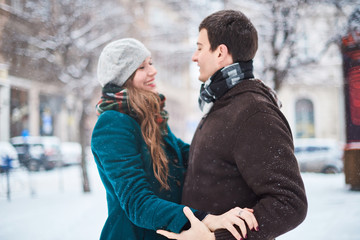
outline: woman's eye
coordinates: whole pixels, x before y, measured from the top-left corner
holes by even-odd
[[[144,69],[145,67],[144,66],[141,66],[137,69]]]

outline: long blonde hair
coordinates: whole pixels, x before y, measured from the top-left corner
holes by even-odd
[[[152,160],[154,174],[156,178],[164,189],[169,190],[169,186],[167,181],[169,175],[168,160],[164,151],[162,147],[164,144],[162,138],[160,126],[156,121],[156,117],[160,114],[160,99],[158,95],[152,92],[144,90],[139,89],[133,86],[132,81],[134,73],[124,85],[124,87],[128,89],[128,100],[129,108],[134,110],[139,121],[143,138],[149,149]]]

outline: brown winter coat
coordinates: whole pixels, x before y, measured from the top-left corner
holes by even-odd
[[[209,113],[199,124],[190,147],[189,167],[187,173],[183,192],[182,203],[196,209],[215,214],[221,214],[236,206],[252,208],[259,223],[260,231],[256,232],[248,231],[248,240],[257,239],[267,240],[272,239],[294,228],[304,220],[307,212],[307,201],[303,184],[296,159],[294,155],[292,134],[287,121],[266,89],[258,81],[244,80],[231,89],[223,96],[215,102]],[[220,230],[216,232],[216,239],[233,239],[228,231]]]

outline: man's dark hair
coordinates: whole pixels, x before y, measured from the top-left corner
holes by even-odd
[[[231,54],[234,62],[244,61],[248,61],[254,58],[256,52],[258,47],[258,39],[257,32],[255,28],[251,22],[243,13],[239,11],[229,10],[221,10],[210,15],[204,19],[201,23],[199,27],[199,32],[203,29],[207,30],[208,37],[212,51],[216,50],[217,47],[222,44],[226,45],[230,54]]]

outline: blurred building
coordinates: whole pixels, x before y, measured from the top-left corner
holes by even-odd
[[[9,140],[9,133],[8,129],[10,128],[9,118],[10,110],[10,88],[8,76],[8,67],[9,67],[0,51],[0,140]],[[7,21],[9,16],[8,12],[4,9],[5,5],[5,0],[0,0],[0,46],[2,43],[1,39],[3,35],[3,30]]]
[[[0,96],[1,106],[0,117],[1,121],[0,125],[0,140],[9,140],[9,137],[31,135],[35,136],[39,135],[50,136],[55,135],[59,136],[68,125],[66,122],[62,122],[60,117],[64,109],[62,107],[66,97],[61,90],[63,86],[58,82],[44,70],[47,66],[44,61],[36,61],[30,56],[26,54],[20,55],[14,52],[29,48],[24,40],[19,47],[19,42],[11,42],[12,36],[30,36],[37,34],[42,31],[41,26],[36,25],[27,14],[23,11],[25,7],[25,2],[15,1],[8,1],[0,0],[0,27],[1,31],[0,72]]]
[[[327,48],[326,46],[331,38],[342,32],[339,26],[346,26],[346,16],[337,16],[336,10],[333,6],[326,4],[319,5],[317,11],[311,10],[311,6],[301,10],[307,13],[299,21],[300,38],[296,41],[300,54],[305,58],[318,56],[315,63],[302,66],[290,75],[279,91],[279,95],[283,103],[283,108],[282,110],[287,117],[291,126],[295,138],[332,138],[345,143],[345,118],[344,99],[342,61],[340,49],[337,41]],[[322,53],[323,49],[327,49]]]
[[[290,69],[286,77],[277,91],[283,106],[281,110],[287,118],[291,127],[294,138],[332,138],[344,142],[345,138],[345,120],[342,63],[341,54],[338,40],[336,38],[346,26],[347,16],[338,12],[334,5],[327,3],[317,3],[313,4],[300,6],[295,16],[295,20],[290,17],[285,17],[284,24],[292,24],[291,20],[297,23],[296,28],[289,30],[292,35],[291,41],[295,41],[293,46],[296,50],[296,57],[292,59],[293,63],[300,62],[309,62],[305,64],[298,64],[298,67]],[[254,23],[258,30],[260,36],[259,41],[259,50],[255,58],[255,70],[263,69],[263,58],[272,54],[270,44],[276,44],[281,45],[282,36],[277,40],[271,39],[270,33],[273,29],[264,27],[270,21],[275,21],[270,19],[271,14],[266,15],[263,11],[259,11],[259,5],[252,5],[247,1],[247,8],[242,8],[240,2],[236,7],[239,9],[245,9],[244,11]],[[272,87],[272,84],[266,76],[261,77],[261,70],[255,74]],[[351,11],[351,6],[346,9],[349,14]],[[286,66],[287,58],[282,60]],[[284,1],[288,4],[292,4],[291,1]],[[294,0],[294,7],[297,7]],[[283,54],[288,58],[289,55]]]
[[[291,70],[285,80],[277,91],[283,106],[282,111],[287,118],[292,129],[294,138],[332,138],[341,142],[345,142],[345,118],[342,63],[341,54],[338,42],[334,41],[329,45],[330,39],[335,37],[342,32],[342,28],[346,26],[347,18],[346,14],[339,14],[334,6],[328,3],[319,3],[314,5],[300,7],[297,17],[296,37],[295,41],[298,55],[302,59],[308,59],[315,58],[315,63],[303,65],[296,69]],[[197,35],[197,26],[203,18],[199,18],[199,22],[195,23],[195,31],[182,31],[187,34],[189,43],[183,47],[178,46],[178,50],[182,49],[182,62],[188,62],[188,66],[178,64],[179,68],[167,68],[159,70],[159,76],[161,80],[166,79],[162,84],[165,88],[169,101],[168,108],[170,112],[170,123],[175,124],[174,131],[189,142],[202,115],[197,105],[200,83],[197,79],[199,73],[196,64],[190,62],[195,46]],[[270,21],[261,4],[255,4],[251,1],[225,1],[225,8],[242,10],[253,22],[261,35],[259,50],[255,58],[255,75],[271,85],[265,77],[261,77],[261,61],[267,50],[264,42],[268,30],[263,28],[264,22]],[[181,19],[176,19],[180,14],[164,9],[165,14],[169,14],[173,17],[164,17],[170,21],[181,23]],[[351,6],[345,9],[347,13],[351,13]],[[209,14],[222,8],[213,8]],[[164,62],[172,63],[171,59]],[[164,72],[168,77],[163,77]],[[175,72],[177,76],[173,77]],[[187,47],[190,52],[185,49]]]
[[[165,1],[161,0],[147,1],[115,0],[127,10],[126,17],[129,26],[121,33],[123,37],[136,37],[145,43],[152,53],[155,66],[158,71],[157,80],[160,92],[167,96],[166,107],[170,114],[169,124],[176,135],[189,142],[202,115],[197,104],[200,83],[197,79],[199,73],[195,63],[191,63],[191,57],[195,49],[199,22],[207,15],[222,8],[219,4],[205,12],[205,6],[216,1],[203,1],[203,8],[196,10],[191,6],[197,1]],[[37,135],[55,135],[64,140],[77,140],[78,135],[79,109],[75,106],[76,94],[64,91],[62,83],[45,71],[47,64],[31,60],[31,56],[20,57],[7,53],[0,57],[0,140],[6,140],[10,137],[24,134]],[[342,64],[340,50],[334,44],[322,56],[318,63],[309,65],[291,73],[278,91],[283,106],[282,110],[289,121],[295,137],[310,137],[344,139],[344,117]],[[301,33],[296,41],[303,56],[310,55],[324,48],[330,36],[339,31],[337,22],[347,16],[336,16],[334,8],[325,4],[319,7],[320,11],[300,19],[298,29]],[[6,33],[10,39],[13,34],[24,32],[28,34],[42,32],[21,12],[25,4],[21,1],[0,0],[0,37]],[[267,17],[260,8],[249,1],[225,1],[229,8],[242,10],[253,21],[259,32],[263,32],[261,25]],[[256,61],[261,61],[262,54],[258,53],[256,57],[255,68],[258,69]],[[95,113],[89,124],[90,130],[96,119]],[[97,91],[92,98],[96,101],[101,95]],[[256,77],[262,77],[256,73]]]
[[[3,56],[1,68],[2,72],[1,83],[1,140],[7,140],[11,137],[22,135],[55,135],[66,141],[79,141],[79,135],[80,109],[76,106],[77,98],[77,93],[65,89],[63,84],[53,72],[49,71],[51,67],[48,62],[38,57],[38,54],[28,42],[35,41],[30,37],[46,34],[41,25],[37,24],[36,18],[50,16],[58,13],[51,1],[42,1],[41,4],[48,4],[48,11],[42,12],[40,16],[28,14],[26,2],[20,1],[10,1],[1,0],[0,9],[1,13],[0,17],[8,20],[1,22],[1,34],[6,40],[1,46],[1,52]],[[137,2],[126,0],[113,0],[127,10],[124,20],[129,27],[121,33],[121,37],[135,37],[144,42],[152,52],[155,64],[159,73],[157,78],[160,91],[166,95],[167,99],[166,107],[171,114],[170,120],[173,130],[183,137],[187,134],[186,127],[192,124],[187,121],[192,111],[186,107],[191,99],[189,92],[189,64],[191,56],[187,33],[188,19],[179,12],[179,1],[143,1]],[[90,111],[94,111],[94,107],[100,96],[100,92],[94,92],[92,98],[94,102],[87,103],[90,107]],[[96,118],[95,111],[88,120],[87,130],[91,130]],[[97,59],[93,58],[94,64],[96,66]],[[29,39],[21,40],[22,36]],[[11,41],[16,38],[21,41]],[[114,39],[110,38],[104,44]]]

